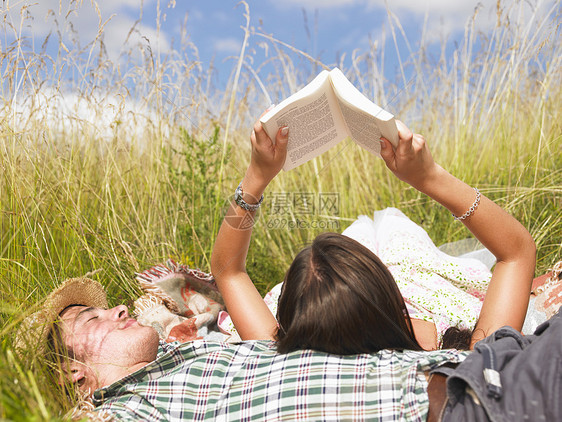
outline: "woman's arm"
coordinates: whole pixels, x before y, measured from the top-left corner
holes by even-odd
[[[230,316],[242,340],[261,339],[273,339],[277,329],[277,322],[246,272],[245,265],[252,231],[254,212],[246,210],[232,202],[219,231],[214,247],[211,260],[211,270]],[[287,127],[278,131],[275,145],[257,121],[251,136],[252,150],[251,161],[242,182],[243,198],[247,204],[257,204],[269,182],[277,175],[285,162],[288,133]]]
[[[529,233],[518,221],[489,199],[482,195],[479,203],[473,213],[462,221],[478,240],[495,256],[497,260],[478,321],[472,337],[471,347],[478,341],[502,326],[507,325],[519,330],[522,328],[527,308],[535,265],[535,244]],[[433,161],[424,139],[421,135],[414,134],[401,122],[397,122],[400,138],[398,147],[394,150],[388,141],[383,140],[381,154],[388,168],[399,178],[431,197],[457,216],[463,215],[475,202],[476,193],[473,188],[453,176]]]

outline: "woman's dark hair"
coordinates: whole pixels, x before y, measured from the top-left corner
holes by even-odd
[[[448,349],[453,348],[459,350],[469,350],[475,333],[477,333],[481,339],[486,338],[490,333],[478,327],[478,319],[473,330],[454,326],[447,329],[443,335],[440,349]]]
[[[464,329],[456,327],[450,327],[444,332],[441,344],[441,349],[448,349],[452,348],[460,350],[469,350],[473,332],[473,330],[469,329]]]
[[[312,349],[341,355],[361,353],[373,353],[383,349],[399,349],[422,350],[415,338],[408,312],[401,294],[390,272],[375,254],[355,240],[336,233],[325,233],[318,236],[313,243],[298,254],[287,272],[278,305],[278,318],[277,347],[280,354],[302,349]]]

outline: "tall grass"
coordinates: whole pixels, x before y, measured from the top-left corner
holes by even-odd
[[[52,381],[40,357],[19,357],[12,348],[13,334],[23,318],[34,310],[34,304],[65,278],[91,273],[107,287],[111,304],[130,303],[140,294],[133,274],[170,257],[206,270],[223,207],[244,173],[249,157],[248,137],[253,121],[272,99],[275,103],[308,82],[320,68],[338,65],[365,94],[390,110],[427,138],[436,160],[458,177],[478,187],[523,222],[535,238],[538,248],[537,275],[561,258],[562,220],[561,88],[562,50],[556,9],[534,25],[509,10],[498,10],[498,24],[491,32],[479,35],[469,21],[463,43],[456,48],[451,59],[430,56],[424,43],[401,55],[401,66],[395,82],[383,78],[384,50],[374,41],[368,50],[353,52],[351,65],[323,63],[247,24],[242,52],[225,91],[212,84],[212,69],[203,69],[197,61],[197,47],[183,41],[175,52],[164,57],[154,56],[149,39],[114,62],[106,57],[100,37],[85,47],[60,45],[59,54],[51,57],[3,20],[4,41],[1,46],[0,179],[0,274],[2,347],[0,353],[0,418],[8,420],[63,420],[72,406]],[[279,281],[295,253],[325,227],[341,231],[360,214],[370,214],[376,209],[395,205],[424,227],[437,244],[469,237],[469,233],[443,209],[391,176],[380,161],[347,141],[308,164],[274,179],[255,230],[247,268],[263,292]],[[314,209],[292,206],[279,213],[279,206],[304,194],[316,204]],[[403,37],[399,22],[391,18],[388,28],[393,39]],[[321,195],[335,199],[337,207],[319,207]],[[263,42],[268,46],[268,57],[261,58]],[[303,228],[286,229],[298,220]]]

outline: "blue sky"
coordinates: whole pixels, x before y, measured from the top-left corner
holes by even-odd
[[[164,55],[178,48],[182,37],[193,43],[204,69],[213,59],[221,81],[225,81],[236,62],[232,58],[239,54],[244,34],[241,28],[245,23],[245,7],[236,1],[225,0],[101,0],[96,4],[89,0],[6,0],[2,6],[2,11],[13,26],[2,35],[5,40],[13,39],[13,33],[22,32],[34,40],[37,50],[48,33],[52,35],[47,48],[54,48],[57,35],[55,22],[64,27],[64,40],[67,45],[73,43],[68,30],[70,22],[83,46],[96,38],[100,24],[103,25],[105,46],[110,57],[115,58],[128,46],[132,45],[140,39],[149,40],[153,51]],[[344,54],[348,61],[354,52],[366,51],[370,43],[384,44],[386,52],[386,73],[394,73],[398,64],[389,24],[395,17],[400,24],[414,51],[423,35],[426,41],[437,46],[440,40],[447,39],[450,45],[461,42],[466,24],[474,14],[476,5],[480,5],[476,25],[479,30],[485,31],[493,27],[496,21],[496,0],[394,0],[389,2],[390,15],[383,0],[248,0],[251,28],[266,33],[332,65]],[[501,1],[502,7],[514,7],[512,13],[529,13],[529,2],[512,1]],[[408,49],[398,32],[398,43],[401,56],[408,57]],[[254,34],[250,39],[250,48],[258,49],[262,38]],[[28,18],[22,27],[20,18],[23,7]],[[130,31],[136,21],[135,31]],[[266,58],[262,50],[261,57]]]

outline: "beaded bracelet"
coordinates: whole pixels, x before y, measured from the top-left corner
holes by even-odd
[[[480,191],[476,188],[473,189],[476,191],[476,198],[474,202],[471,206],[463,215],[459,216],[458,217],[453,214],[452,215],[454,219],[460,221],[464,220],[468,217],[474,213],[480,202],[481,196],[481,195]]]
[[[262,194],[260,199],[257,204],[248,204],[243,198],[242,181],[238,186],[235,191],[234,198],[235,203],[242,208],[248,211],[256,211],[260,206],[263,201],[264,197],[263,194]]]

